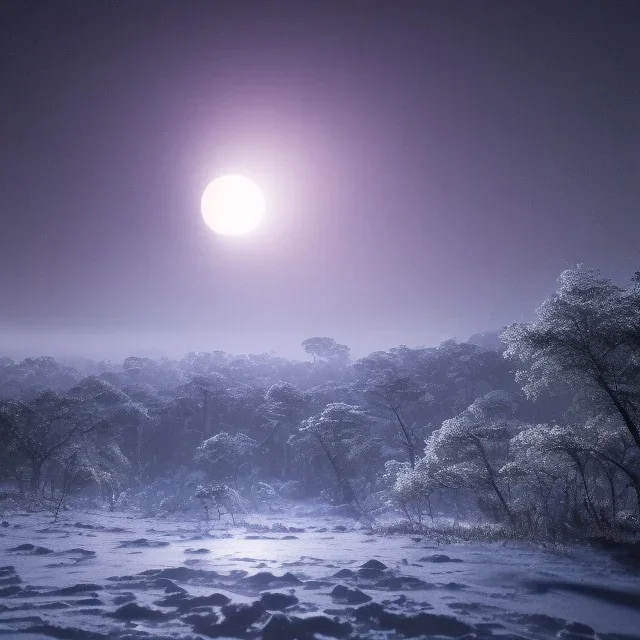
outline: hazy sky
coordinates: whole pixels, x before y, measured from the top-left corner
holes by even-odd
[[[429,344],[529,318],[562,269],[582,261],[622,280],[640,268],[640,2],[359,0],[178,0],[13,2],[0,4],[1,99],[0,120],[0,347],[58,353],[65,348],[108,356],[156,348],[172,354],[189,349],[298,353],[301,338],[327,334],[352,346],[357,354],[398,344]],[[266,222],[253,236],[236,239],[216,237],[203,223],[199,209],[201,191],[212,178],[226,171],[246,173],[264,189],[268,205]]]

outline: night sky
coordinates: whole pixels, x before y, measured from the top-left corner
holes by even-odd
[[[582,262],[624,282],[640,265],[640,2],[332,0],[173,0],[11,2],[0,3],[1,92],[0,109],[0,348],[9,351],[118,357],[157,350],[176,356],[191,349],[302,355],[300,340],[313,335],[328,335],[351,346],[355,355],[400,344],[429,345],[533,317],[533,309],[553,290],[560,270]],[[263,225],[252,235],[234,239],[215,236],[199,215],[201,191],[215,176],[228,171],[244,173],[262,186],[269,208]]]

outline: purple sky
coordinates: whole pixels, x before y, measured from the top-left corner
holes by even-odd
[[[299,342],[310,335],[329,335],[351,346],[356,354],[399,344],[431,344],[529,318],[563,269],[582,261],[621,281],[640,268],[640,2],[360,0],[97,1],[14,2],[0,4],[2,95],[0,102],[0,348],[58,354],[65,350],[112,357],[156,348],[175,356],[186,350],[274,351],[300,356]],[[246,173],[264,189],[268,204],[267,221],[252,237],[218,238],[204,225],[198,208],[202,190],[213,177],[227,171]]]

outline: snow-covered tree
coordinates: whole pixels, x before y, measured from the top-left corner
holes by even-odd
[[[544,302],[537,311],[538,319],[534,323],[512,325],[501,336],[507,345],[506,356],[515,360],[519,365],[518,377],[529,397],[537,397],[543,390],[576,389],[592,396],[598,402],[597,413],[606,408],[622,420],[636,447],[640,448],[640,294],[637,281],[628,289],[622,289],[600,275],[600,271],[579,267],[561,273],[558,291]]]
[[[130,461],[123,455],[117,443],[103,439],[97,434],[92,434],[82,441],[74,443],[61,452],[51,473],[58,476],[57,483],[59,490],[58,495],[52,492],[52,497],[56,502],[56,516],[65,499],[74,491],[93,485],[97,486],[104,497],[108,501],[109,509],[113,511],[119,495],[126,485],[131,465]]]
[[[492,507],[492,497],[497,499],[497,511],[501,511],[515,525],[515,518],[509,505],[508,490],[505,480],[501,477],[500,470],[508,460],[509,441],[521,426],[514,418],[516,404],[506,392],[493,391],[478,399],[459,415],[446,421],[427,439],[424,463],[431,468],[434,478],[444,486],[459,489],[470,489],[476,493],[481,504],[488,508]]]
[[[518,487],[515,491],[522,511],[546,520],[555,517],[558,522],[569,519],[564,525],[580,525],[582,521],[601,529],[615,527],[618,521],[619,511],[626,506],[631,506],[637,514],[640,507],[640,477],[637,471],[637,451],[623,425],[618,421],[603,416],[590,420],[584,425],[574,426],[557,424],[528,426],[511,440],[511,459],[501,472],[509,476]],[[562,504],[560,511],[553,507]]]
[[[15,400],[3,401],[0,405],[0,422],[16,450],[24,461],[29,471],[29,487],[35,495],[41,486],[43,466],[95,428],[99,423],[93,420],[87,404],[75,399],[62,396],[53,391],[45,391],[34,398],[28,403]]]
[[[441,486],[431,471],[425,458],[421,458],[413,468],[408,463],[399,463],[395,461],[388,461],[385,466],[385,480],[390,486],[390,506],[400,509],[412,527],[422,527],[425,514],[428,514],[433,522],[433,514],[431,497]]]
[[[265,396],[268,425],[268,433],[262,442],[261,446],[274,453],[279,462],[282,476],[287,477],[290,472],[291,460],[290,445],[289,441],[302,420],[308,408],[308,401],[302,392],[291,384],[286,382],[277,382],[269,388]]]
[[[228,410],[229,401],[228,386],[226,378],[220,374],[214,373],[190,375],[189,379],[182,388],[184,395],[192,400],[197,407],[200,415],[200,423],[198,427],[201,433],[202,441],[206,440],[211,434],[221,428],[225,416]]]
[[[365,395],[375,408],[390,416],[397,430],[399,443],[406,453],[411,467],[415,467],[415,463],[418,456],[420,439],[416,433],[414,420],[410,417],[410,407],[425,396],[425,390],[420,388],[415,379],[408,375],[404,375],[400,372],[392,359],[386,354],[382,353],[363,358],[355,363],[354,367],[362,377],[360,386]]]
[[[246,503],[236,490],[223,483],[214,483],[209,485],[199,485],[196,489],[194,496],[201,504],[205,512],[205,518],[209,521],[212,510],[217,514],[219,520],[224,513],[228,513],[235,524],[235,516],[239,513],[246,511]]]
[[[195,456],[196,461],[212,480],[229,480],[236,481],[249,464],[252,457],[258,445],[256,441],[241,433],[233,434],[226,432],[221,432],[206,440],[197,448]]]
[[[346,362],[349,357],[350,349],[345,345],[337,343],[334,339],[326,337],[313,337],[304,340],[301,345],[306,352],[313,357],[314,362],[321,361]]]
[[[304,446],[314,448],[318,446],[324,454],[324,458],[334,473],[344,501],[349,502],[358,500],[351,481],[358,468],[353,464],[361,452],[364,438],[366,438],[369,422],[364,411],[358,406],[341,403],[331,403],[319,414],[309,418],[303,422],[299,432],[299,441]]]

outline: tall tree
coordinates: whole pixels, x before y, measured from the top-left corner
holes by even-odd
[[[413,422],[408,415],[410,406],[425,396],[425,391],[419,387],[415,379],[410,376],[400,373],[394,361],[387,354],[381,353],[362,358],[353,365],[361,376],[360,386],[374,407],[391,417],[392,422],[396,425],[400,443],[407,455],[411,468],[415,467],[420,447],[420,438],[416,435]]]
[[[334,339],[326,337],[314,337],[306,339],[302,342],[302,346],[306,353],[313,357],[314,362],[320,361],[346,362],[349,357],[350,349],[345,345],[337,343]]]
[[[514,359],[519,365],[518,377],[529,397],[536,397],[544,390],[564,388],[567,384],[574,389],[586,389],[600,403],[619,416],[624,423],[636,446],[640,449],[640,293],[637,279],[629,289],[620,288],[601,276],[599,271],[580,267],[561,273],[558,291],[544,302],[537,311],[538,319],[532,323],[511,325],[501,336],[507,345],[506,356]]]
[[[345,502],[354,502],[361,509],[357,496],[350,481],[355,471],[352,461],[355,453],[359,450],[361,442],[365,436],[368,423],[366,415],[360,407],[341,403],[331,403],[321,413],[304,421],[300,430],[300,436],[318,444],[334,473]]]
[[[224,376],[217,373],[191,375],[189,381],[184,385],[183,390],[185,394],[193,399],[199,407],[201,419],[200,429],[202,442],[208,438],[214,433],[220,430],[222,426],[221,422],[228,408],[228,401],[227,382]]]
[[[513,418],[516,406],[511,397],[503,391],[492,391],[472,403],[467,409],[457,416],[443,422],[442,426],[431,435],[427,441],[425,452],[426,463],[432,468],[435,476],[444,486],[471,489],[482,499],[493,494],[498,501],[499,507],[511,523],[515,525],[515,518],[508,500],[507,488],[499,471],[508,460],[508,449],[509,441],[519,429],[519,425]]]
[[[53,459],[80,438],[94,429],[100,423],[91,419],[91,414],[88,410],[88,404],[78,400],[61,396],[51,390],[40,394],[28,403],[16,401],[4,401],[0,406],[0,422],[8,434],[11,441],[28,466],[30,474],[30,489],[35,494],[40,487],[43,467],[49,461]]]
[[[288,477],[290,470],[290,445],[289,440],[302,420],[307,409],[308,402],[302,392],[292,385],[285,382],[278,382],[271,386],[265,395],[267,415],[269,422],[269,431],[261,446],[271,450],[275,448],[278,452],[277,456],[281,465],[281,472],[283,477]]]

